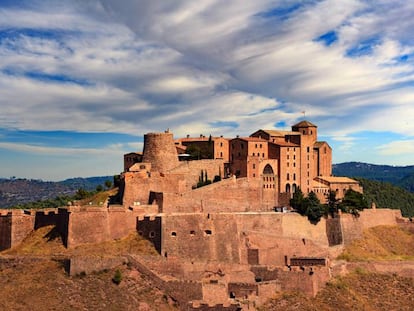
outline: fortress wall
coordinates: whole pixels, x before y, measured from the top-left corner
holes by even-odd
[[[11,241],[11,247],[23,241],[32,230],[33,232],[34,226],[35,216],[32,214],[26,214],[21,210],[17,211],[13,211],[12,214]]]
[[[12,219],[11,212],[8,211],[10,210],[1,210],[0,213],[0,251],[10,248],[12,245],[11,229]]]
[[[323,247],[329,246],[328,239],[326,233],[326,220],[322,217],[317,224],[311,224],[307,218],[296,213],[287,213],[283,215],[282,220],[283,236],[287,238],[296,238],[308,240],[311,240],[315,243]]]
[[[328,257],[328,239],[325,232],[325,224],[323,220],[316,226],[308,222],[307,218],[294,214],[270,213],[209,213],[164,215],[162,222],[162,254],[171,257],[185,258],[189,260],[202,261],[206,259],[245,264],[277,265],[282,266],[292,257],[309,256]]]
[[[366,209],[362,211],[361,210],[359,218],[350,214],[346,214],[342,213],[340,216],[344,243],[346,245],[352,242],[353,240],[361,238],[364,230],[373,227],[381,225],[397,225],[397,219],[401,218],[401,210],[383,209]]]
[[[242,212],[249,211],[272,210],[274,206],[262,206],[262,202],[260,182],[256,181],[249,181],[245,178],[235,179],[237,178],[230,178],[188,192],[179,194],[167,193],[164,194],[164,207],[163,212],[167,213],[178,212],[204,212],[208,213],[221,212]]]
[[[201,175],[201,171],[207,172],[207,176],[209,180],[213,181],[216,175],[223,177],[224,171],[224,160],[218,159],[203,159],[205,160],[185,161],[179,162],[179,165],[175,168],[168,172],[171,173],[176,173],[183,174],[190,186],[196,185]]]
[[[166,253],[168,257],[180,257],[188,260],[203,261],[207,258],[212,261],[232,262],[237,263],[240,261],[239,256],[239,242],[236,224],[232,215],[204,214],[194,214],[190,215],[181,214],[177,215],[169,215],[164,217],[162,232],[163,236],[162,249],[162,256]]]
[[[71,211],[69,218],[68,235],[68,247],[74,247],[81,244],[90,243],[97,243],[121,238],[125,237],[129,234],[136,231],[136,221],[138,213],[126,209],[114,210],[109,210],[105,208],[89,208],[85,210]]]
[[[327,267],[312,267],[310,268],[306,268],[303,270],[298,269],[297,271],[281,271],[279,275],[278,281],[280,281],[282,291],[297,291],[302,292],[310,296],[315,296],[319,290],[320,290],[325,286],[326,282],[330,280],[329,272]]]
[[[125,184],[123,198],[123,205],[127,207],[130,206],[134,206],[134,202],[138,202],[141,204],[149,204],[149,194],[152,190],[154,192],[177,193],[182,193],[191,189],[191,185],[187,182],[182,174],[169,174],[151,173],[149,177],[146,173],[143,176],[142,172],[126,172],[124,175],[124,180]]]

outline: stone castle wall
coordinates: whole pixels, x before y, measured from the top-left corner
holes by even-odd
[[[285,214],[272,212],[266,213],[207,213],[184,213],[159,216],[152,219],[148,217],[141,219],[138,223],[138,230],[142,232],[145,237],[152,235],[152,240],[161,239],[162,243],[156,245],[163,256],[175,258],[184,258],[195,261],[203,261],[207,259],[215,261],[248,264],[253,253],[257,253],[257,264],[265,265],[270,264],[285,265],[287,258],[304,256],[308,255],[326,257],[329,241],[326,232],[326,224],[324,218],[316,225],[310,224],[307,219],[295,213]],[[162,220],[161,234],[155,230]]]
[[[346,245],[350,243],[354,240],[362,237],[363,231],[369,228],[381,225],[390,225],[394,226],[398,225],[398,220],[402,219],[401,210],[385,209],[366,209],[361,212],[358,218],[350,214],[341,214],[340,218],[342,231],[343,239],[344,244]]]
[[[164,193],[164,203],[163,212],[167,213],[182,212],[202,212],[206,213],[223,212],[237,212],[260,211],[266,211],[273,210],[273,204],[263,205],[262,203],[263,190],[260,181],[252,181],[245,178],[229,178],[194,190],[179,194],[169,193]]]
[[[68,238],[67,247],[74,247],[81,244],[92,243],[96,243],[123,238],[136,231],[138,212],[123,208],[109,209],[100,207],[83,209],[75,207],[71,207],[69,211],[70,212],[68,228]]]

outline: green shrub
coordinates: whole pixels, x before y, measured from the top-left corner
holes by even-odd
[[[121,283],[122,279],[122,274],[120,270],[118,268],[115,272],[114,277],[112,279],[113,283],[117,284],[118,286]]]

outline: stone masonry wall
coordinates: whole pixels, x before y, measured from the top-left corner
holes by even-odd
[[[346,245],[356,239],[361,238],[364,230],[373,227],[381,225],[397,225],[398,221],[397,220],[402,218],[400,210],[382,209],[366,209],[361,212],[359,217],[355,217],[349,214],[341,214],[340,217],[344,244]]]
[[[121,208],[116,210],[113,210],[105,208],[92,208],[82,209],[74,207],[70,209],[68,232],[68,247],[74,247],[81,244],[90,243],[95,243],[117,239],[124,237],[131,233],[136,231],[136,224],[138,213],[130,210]]]
[[[173,138],[173,134],[168,132],[163,133],[149,133],[144,135],[143,162],[148,162],[152,164],[152,170],[162,172],[166,172],[171,169],[179,165],[178,157]]]
[[[262,205],[262,189],[259,181],[250,181],[246,178],[230,178],[194,190],[179,194],[169,193],[164,193],[164,203],[163,212],[167,213],[182,212],[203,212],[207,213],[222,212],[236,212],[259,211],[273,210],[273,205],[265,206]]]
[[[327,256],[327,251],[329,243],[326,235],[324,219],[317,225],[310,224],[306,218],[294,213],[288,214],[270,212],[266,213],[213,213],[175,214],[162,216],[162,254],[167,253],[168,257],[185,258],[189,260],[202,261],[207,259],[228,262],[247,264],[249,251],[258,249],[259,264],[285,265],[285,257],[304,256],[309,255],[323,257]]]
[[[12,216],[11,239],[11,246],[17,245],[24,240],[27,236],[34,228],[34,222],[35,218],[33,214],[28,214],[21,210],[12,211]]]

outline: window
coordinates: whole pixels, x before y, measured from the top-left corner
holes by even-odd
[[[296,180],[296,174],[294,172],[293,176],[293,180]]]
[[[240,145],[241,149],[244,149],[244,144],[242,142]]]
[[[149,238],[154,238],[155,236],[155,232],[154,231],[150,231],[149,234]]]
[[[178,236],[177,235],[177,234],[174,230],[172,233],[171,231],[171,236],[174,237]]]
[[[220,147],[224,146],[223,145],[222,141],[221,143],[220,141]]]
[[[255,173],[253,173],[253,177],[255,177]]]
[[[287,175],[287,180],[289,180],[289,176],[290,177],[288,172]]]
[[[308,154],[310,151],[310,147],[308,145],[307,150]]]
[[[254,163],[252,167],[253,167],[254,170],[256,167]]]
[[[259,147],[257,146],[259,145],[255,144],[255,148]]]
[[[296,167],[296,163],[294,161],[293,166]]]
[[[262,148],[262,144],[261,143],[259,147]]]
[[[194,236],[195,235],[195,231],[193,230],[191,230],[190,233],[191,236]]]
[[[205,230],[204,232],[206,236],[210,236],[212,233],[212,231],[210,230]]]
[[[223,157],[223,153],[221,151],[220,153],[220,157]]]

